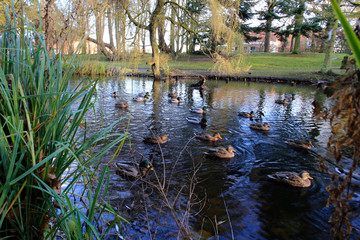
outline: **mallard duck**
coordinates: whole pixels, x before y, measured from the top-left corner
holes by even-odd
[[[299,148],[306,149],[310,150],[313,146],[310,140],[304,141],[306,140],[294,139],[288,139],[290,140],[286,140],[285,143],[293,147]]]
[[[288,100],[295,99],[295,93],[291,93],[293,94],[286,94],[284,95],[285,99],[290,99]]]
[[[266,123],[254,123],[249,125],[250,128],[256,130],[264,131],[268,131],[270,128],[270,124],[265,122]]]
[[[144,93],[140,93],[139,92],[138,97],[148,97],[149,98],[150,97],[150,93],[148,92]]]
[[[214,136],[212,136],[209,134],[205,133],[205,134],[196,135],[195,137],[202,140],[209,141],[218,141],[218,139],[222,139],[222,138],[219,133],[215,133]]]
[[[235,156],[235,152],[236,152],[232,146],[230,144],[227,149],[225,147],[221,147],[213,148],[208,149],[208,152],[205,152],[205,154],[211,156],[211,157],[224,158],[233,158]]]
[[[174,103],[180,103],[182,99],[179,97],[175,98],[173,98],[169,100],[169,102]]]
[[[286,98],[282,100],[281,99],[275,100],[275,103],[280,104],[286,104],[288,100]]]
[[[127,108],[129,105],[129,103],[115,103],[115,107],[123,108]]]
[[[133,101],[142,102],[148,101],[146,100],[150,97],[146,96],[144,97],[133,97]]]
[[[117,168],[117,172],[120,176],[121,175],[132,178],[137,178],[145,176],[148,174],[149,170],[153,170],[153,168],[151,164],[148,161],[144,160],[139,163],[138,167],[137,167],[133,165],[121,163],[116,163],[113,165]]]
[[[249,118],[251,118],[255,116],[255,114],[252,110],[249,114],[249,112],[240,112],[239,111],[238,116]]]
[[[169,140],[171,140],[166,136],[168,135],[162,135],[161,137],[157,136],[150,137],[146,137],[142,140],[147,143],[157,144],[157,143],[161,144],[165,143]]]
[[[173,98],[177,98],[178,94],[177,92],[173,93],[169,93],[168,96],[169,97]]]
[[[295,187],[307,187],[311,186],[311,182],[310,179],[313,179],[307,171],[303,171],[299,173],[293,172],[276,172],[272,174],[267,175],[267,177],[278,182],[282,183]]]
[[[187,118],[186,118],[188,122],[195,124],[200,124],[206,126],[207,124],[207,120],[204,118],[189,117]]]
[[[190,110],[191,112],[203,114],[206,113],[207,109],[207,107],[205,106],[201,108],[194,108]]]
[[[113,98],[117,97],[117,92],[113,92],[112,95],[112,97],[115,97]]]

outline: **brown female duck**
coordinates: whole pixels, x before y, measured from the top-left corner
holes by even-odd
[[[251,118],[255,116],[255,114],[252,110],[251,112],[240,112],[239,111],[238,116],[249,118]]]
[[[222,139],[222,138],[219,133],[215,133],[212,137],[210,134],[206,133],[204,134],[196,135],[195,137],[202,140],[207,141],[218,141],[218,139]]]
[[[296,139],[288,139],[285,143],[293,147],[305,149],[310,150],[313,146],[310,140],[304,141],[306,140]]]
[[[254,123],[249,125],[250,128],[255,130],[264,131],[268,131],[270,128],[270,124],[265,122],[266,123]]]
[[[179,93],[175,92],[174,93],[170,93],[169,92],[168,97],[174,98],[177,98],[178,94]]]
[[[211,156],[211,157],[224,158],[233,158],[235,156],[235,152],[236,152],[232,146],[230,144],[227,149],[225,147],[221,147],[213,148],[208,149],[208,152],[205,152],[205,154]]]
[[[293,172],[276,172],[272,174],[267,175],[267,177],[278,182],[286,184],[290,186],[297,187],[309,187],[311,186],[311,182],[310,179],[313,179],[307,171],[303,171],[299,173]]]
[[[150,137],[146,137],[142,140],[147,143],[157,144],[157,143],[161,144],[165,143],[169,140],[171,140],[166,136],[168,135],[162,135],[161,137],[157,136]]]
[[[115,107],[123,108],[127,108],[129,105],[129,103],[115,103]]]

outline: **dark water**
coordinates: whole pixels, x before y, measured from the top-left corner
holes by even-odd
[[[328,195],[325,188],[330,182],[330,177],[318,170],[319,156],[327,154],[325,149],[330,130],[328,124],[313,118],[313,108],[311,104],[315,98],[324,101],[324,96],[316,93],[316,89],[311,87],[233,82],[207,82],[208,90],[202,93],[198,90],[190,88],[189,84],[197,81],[180,81],[154,82],[150,79],[129,78],[121,79],[116,78],[99,82],[97,89],[100,100],[96,108],[96,115],[89,113],[86,118],[88,129],[95,129],[108,126],[116,120],[123,119],[115,126],[114,133],[130,133],[119,155],[113,162],[138,162],[144,158],[151,162],[156,170],[147,176],[148,181],[158,186],[156,174],[162,183],[164,175],[167,180],[171,179],[167,195],[168,202],[173,205],[178,219],[188,226],[194,237],[217,237],[224,239],[331,239],[328,221],[333,209],[325,206]],[[130,220],[133,224],[124,224],[120,230],[123,235],[131,238],[148,239],[177,238],[177,226],[164,198],[154,185],[139,182],[131,182],[117,175],[110,162],[111,177],[109,201],[119,214]],[[265,175],[277,171],[300,171],[307,170],[314,179],[311,187],[303,189],[292,188],[268,181]],[[263,121],[270,123],[271,129],[267,134],[249,129],[250,119],[237,116],[238,111],[264,112]],[[203,154],[210,147],[232,145],[236,151],[236,156],[230,160],[210,159]],[[192,107],[200,107],[205,104],[210,108],[205,116],[209,125],[205,128],[187,122],[186,117],[202,117],[189,111]],[[300,151],[285,145],[284,140],[289,139],[306,138],[312,141],[314,148],[310,151]],[[171,140],[161,146],[145,144],[142,140],[143,136],[167,134]],[[223,139],[215,143],[203,142],[192,138],[195,133],[214,133],[219,132]],[[285,93],[295,93],[295,99],[285,106],[274,103],[275,99],[282,99]],[[132,97],[142,92],[150,92],[151,100],[145,103],[131,101]],[[197,172],[195,180],[196,186],[192,195],[192,204],[187,203],[190,190],[189,183],[195,168]],[[167,94],[177,91],[183,100],[181,104],[169,103]],[[125,101],[130,103],[129,109],[115,108],[115,102]],[[359,219],[355,218],[352,223],[355,228],[353,236],[358,236]],[[102,167],[110,160],[116,149],[104,156]],[[332,170],[334,166],[331,160],[327,160],[328,165]],[[117,99],[110,96],[115,90],[118,95]]]

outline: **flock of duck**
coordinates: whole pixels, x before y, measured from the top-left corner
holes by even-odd
[[[293,172],[277,172],[267,175],[269,179],[295,187],[308,187],[312,185],[310,179],[313,179],[307,171],[303,171],[299,173]],[[152,165],[147,160],[143,160],[136,166],[120,163],[115,163],[115,167],[119,170],[117,172],[121,175],[133,178],[138,178],[146,175],[149,171],[153,169]],[[229,159],[235,157],[235,150],[230,144],[227,148],[222,146],[208,149],[204,154],[210,157],[222,159]],[[299,139],[290,139],[284,142],[292,147],[310,150],[312,146],[311,141]],[[151,144],[163,144],[170,140],[165,134],[161,136],[157,136],[143,137],[143,142]],[[205,133],[196,135],[194,136],[199,140],[215,142],[222,138],[218,132],[212,135]],[[251,129],[259,131],[269,131],[271,127],[269,123],[256,122],[249,125]],[[207,124],[206,118],[192,117],[187,117],[187,122],[195,124],[199,124],[205,128]],[[146,102],[150,97],[150,92],[142,93],[132,99],[133,101],[140,102]],[[295,94],[286,94],[284,99],[274,101],[278,104],[285,104],[295,98]],[[180,103],[182,99],[178,97],[178,93],[170,93],[168,95],[170,103]],[[196,108],[190,109],[190,112],[201,114],[205,114],[207,111],[207,107],[203,106],[202,108]],[[251,118],[255,117],[255,113],[252,111],[250,112],[239,112],[238,116],[247,118]],[[127,103],[121,102],[115,104],[116,107],[125,108],[130,105]],[[117,93],[113,92],[111,97],[117,98]]]

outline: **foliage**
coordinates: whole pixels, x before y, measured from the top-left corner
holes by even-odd
[[[98,190],[93,194],[89,183],[97,179],[95,174],[90,171],[93,162],[98,162],[108,149],[117,145],[124,139],[125,135],[111,134],[111,126],[93,134],[80,130],[85,113],[93,107],[96,81],[90,81],[86,78],[74,89],[70,89],[69,80],[74,70],[73,60],[63,67],[61,56],[52,55],[47,52],[44,37],[31,27],[30,23],[20,16],[14,15],[10,18],[9,11],[5,10],[7,21],[1,32],[0,87],[0,146],[1,150],[0,167],[0,236],[15,239],[53,239],[59,234],[63,234],[68,239],[101,238],[96,227],[99,220],[97,210],[114,212],[107,205],[99,205],[98,198]],[[86,196],[79,196],[72,192],[73,186],[81,180],[87,187]],[[105,145],[99,152],[93,152],[93,148],[100,141],[104,141],[107,137],[112,137],[113,141]],[[71,199],[76,199],[86,203],[87,207],[79,208]],[[32,36],[36,34],[40,44],[34,46]],[[107,173],[106,167],[98,181],[102,183]],[[67,184],[62,193],[62,182]],[[18,24],[20,18],[26,25]],[[115,215],[115,221],[119,221],[120,217]],[[54,225],[49,227],[50,221]],[[73,171],[68,172],[71,166]]]
[[[350,221],[352,214],[352,210],[349,203],[354,193],[351,189],[352,174],[357,168],[360,157],[360,86],[359,82],[360,78],[360,70],[357,68],[350,70],[348,74],[330,85],[325,91],[330,96],[334,104],[330,109],[325,108],[320,114],[321,117],[329,120],[332,131],[332,135],[329,139],[328,146],[335,158],[338,165],[342,160],[343,151],[350,151],[352,155],[352,163],[346,176],[343,181],[339,181],[339,176],[332,174],[332,185],[328,186],[327,189],[330,195],[328,201],[328,205],[332,204],[336,208],[330,219],[335,239],[344,239],[349,238],[352,228]],[[345,30],[347,38],[357,60],[360,60],[360,54],[359,50],[360,42],[344,16],[335,0],[331,0],[332,5]],[[321,161],[319,166],[323,169],[327,169],[323,161]]]

